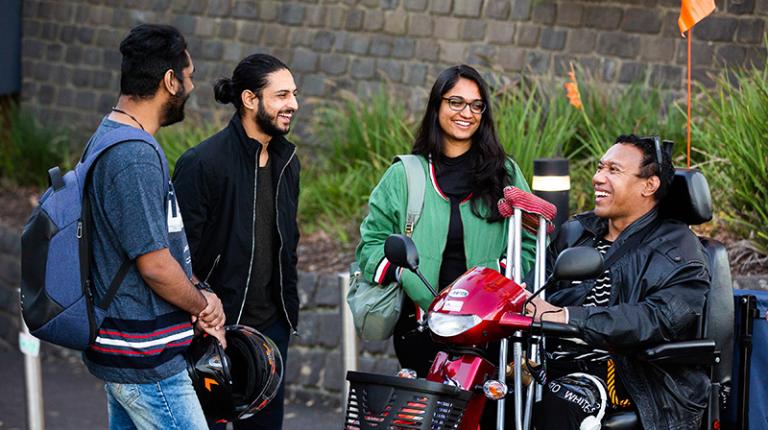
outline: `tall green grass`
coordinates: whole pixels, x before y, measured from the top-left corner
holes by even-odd
[[[684,164],[685,136],[684,108],[672,93],[639,85],[609,88],[585,77],[579,80],[584,111],[569,105],[561,85],[544,81],[528,81],[498,90],[493,99],[497,131],[503,147],[518,163],[530,182],[534,159],[565,155],[571,162],[571,213],[591,209],[593,205],[591,178],[598,159],[620,134],[658,135],[676,142],[674,154],[678,167]],[[364,101],[346,92],[339,102],[325,104],[316,109],[311,129],[314,157],[302,151],[303,166],[299,218],[304,233],[324,230],[347,243],[356,237],[356,230],[365,212],[370,192],[391,162],[394,155],[410,152],[417,121],[406,110],[404,103],[386,89]],[[758,252],[768,255],[768,136],[768,67],[762,69],[724,71],[713,89],[700,87],[693,129],[693,165],[701,167],[709,181],[718,217],[726,221],[729,231],[752,242]],[[14,105],[0,110],[0,179],[14,184],[46,187],[46,170],[56,164],[68,170],[73,165],[66,132],[42,124]],[[188,123],[161,130],[156,137],[165,151],[172,170],[180,154],[218,131],[219,124]]]
[[[623,134],[635,134],[640,136],[659,135],[666,139],[676,142],[674,148],[675,154],[683,154],[685,138],[685,116],[682,110],[678,108],[672,93],[658,88],[649,88],[637,83],[625,87],[609,88],[594,81],[586,81],[582,93],[584,113],[595,126],[595,133],[590,134],[586,130],[587,125],[581,120],[576,138],[581,143],[575,151],[596,160],[613,144],[616,137]]]
[[[695,139],[702,147],[701,152],[706,155],[707,161],[702,167],[709,182],[721,218],[725,220],[731,229],[742,237],[751,241],[758,252],[768,256],[768,133],[768,62],[763,69],[732,70],[733,81],[726,72],[721,74],[714,91],[705,91],[701,121],[694,126]]]
[[[170,127],[161,128],[155,137],[158,142],[162,147],[168,161],[170,173],[173,174],[176,162],[181,155],[188,149],[195,146],[220,130],[221,126],[215,123],[191,126],[187,122]]]
[[[14,103],[2,103],[0,110],[0,178],[10,183],[23,186],[35,186],[42,189],[48,186],[47,173],[48,169],[54,166],[58,166],[65,170],[73,168],[80,154],[71,152],[70,136],[66,129],[43,124],[31,113],[24,110]],[[168,159],[171,173],[179,156],[189,148],[196,145],[219,130],[219,126],[215,124],[192,126],[184,124],[161,129],[156,136]]]
[[[319,147],[319,156],[312,159],[305,159],[302,164],[303,169],[299,213],[300,222],[306,232],[310,233],[319,229],[336,235],[341,242],[347,242],[356,235],[354,231],[365,214],[365,206],[372,189],[397,154],[409,153],[413,137],[414,121],[407,114],[404,106],[383,90],[368,100],[360,100],[347,92],[341,102],[323,106],[317,110],[312,129],[315,142]]]
[[[11,184],[44,188],[48,185],[47,170],[57,165],[64,170],[70,169],[73,164],[70,151],[68,134],[64,129],[41,124],[31,113],[22,109],[14,102],[9,102],[0,107],[0,177]]]
[[[395,154],[409,153],[413,136],[414,120],[407,114],[404,104],[399,102],[387,89],[383,89],[369,99],[362,100],[350,93],[342,93],[342,101],[335,105],[327,105],[317,110],[317,121],[313,127],[320,139],[319,144],[331,149],[332,159],[349,161],[383,171],[389,166]]]
[[[533,160],[540,158],[571,155],[565,153],[568,143],[572,140],[577,128],[579,117],[577,111],[570,107],[564,97],[550,97],[543,93],[541,85],[537,80],[529,83],[506,88],[497,94],[494,101],[494,113],[498,137],[505,150],[519,165],[526,179],[530,184],[533,174]]]
[[[494,96],[495,124],[499,138],[507,153],[516,160],[528,181],[532,179],[533,159],[561,156],[570,158],[572,182],[571,212],[591,209],[593,204],[591,178],[597,161],[619,134],[659,134],[668,139],[683,142],[684,121],[680,111],[671,102],[670,94],[659,89],[650,89],[637,85],[610,91],[595,82],[585,80],[583,94],[586,111],[581,112],[569,104],[560,85],[549,82],[526,80],[498,90]],[[332,232],[343,241],[351,239],[365,212],[365,205],[371,191],[395,155],[409,152],[416,124],[414,120],[389,92],[384,90],[369,100],[361,100],[347,94],[340,103],[326,105],[318,110],[313,126],[313,137],[320,146],[319,157],[303,161],[300,219],[305,231],[311,232],[320,229]],[[681,153],[683,144],[675,150]]]

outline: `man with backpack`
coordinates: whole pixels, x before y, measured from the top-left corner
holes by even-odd
[[[234,105],[235,112],[228,126],[179,157],[174,174],[174,185],[179,196],[193,258],[193,267],[195,275],[208,282],[222,299],[228,322],[254,327],[271,339],[277,346],[285,362],[290,334],[297,331],[299,307],[297,288],[297,247],[299,236],[297,217],[300,168],[295,146],[283,136],[289,132],[293,117],[298,108],[296,84],[288,67],[277,58],[266,54],[254,54],[243,59],[235,69],[231,78],[223,78],[216,83],[214,92],[217,102]],[[252,418],[234,422],[235,429],[261,429],[278,430],[282,428],[284,388],[284,379],[276,396],[264,409]]]
[[[120,97],[112,112],[104,118],[86,147],[84,158],[112,133],[122,133],[129,136],[103,153],[93,168],[91,179],[85,190],[92,217],[90,232],[92,251],[91,278],[95,288],[95,300],[102,298],[114,281],[119,284],[96,338],[84,353],[84,360],[90,372],[104,381],[107,393],[110,428],[207,429],[206,420],[188,375],[183,354],[193,337],[193,324],[224,342],[224,315],[220,300],[203,285],[193,283],[189,250],[164,154],[152,137],[160,128],[183,120],[185,102],[194,87],[192,80],[194,68],[183,37],[174,27],[159,25],[139,25],[131,30],[120,46],[122,59]]]

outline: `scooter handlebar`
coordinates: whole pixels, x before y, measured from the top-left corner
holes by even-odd
[[[535,322],[531,325],[532,332],[539,330],[546,335],[551,335],[557,337],[577,337],[577,338],[581,337],[581,330],[577,327],[572,325],[545,321]]]

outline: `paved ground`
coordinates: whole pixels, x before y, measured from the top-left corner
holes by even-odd
[[[87,429],[107,429],[106,402],[102,384],[88,373],[80,364],[68,362],[61,359],[43,358],[43,383],[45,418],[46,429],[76,430]],[[26,428],[26,413],[23,356],[19,351],[0,350],[0,430],[22,429]],[[297,404],[287,404],[286,410],[284,430],[327,429],[337,429],[342,427],[341,411],[329,411]]]

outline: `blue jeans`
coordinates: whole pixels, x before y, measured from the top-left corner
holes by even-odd
[[[208,430],[206,420],[186,369],[177,374],[155,383],[137,384],[105,383],[108,404],[109,430],[138,429],[161,429]]]

